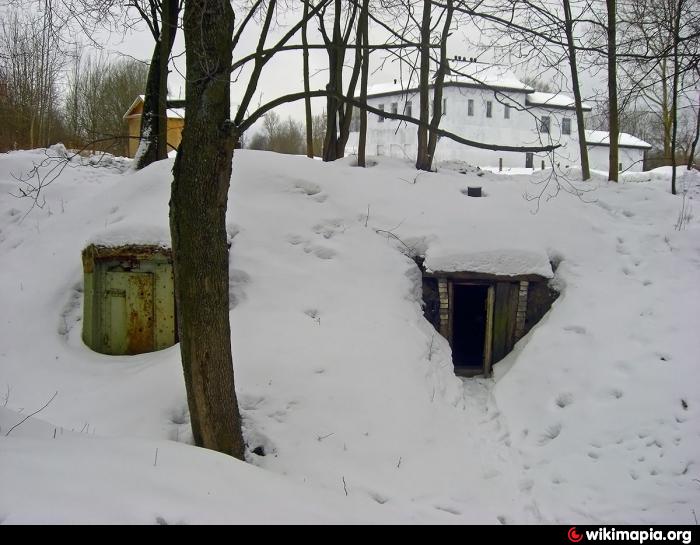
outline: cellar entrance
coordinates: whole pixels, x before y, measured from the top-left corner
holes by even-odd
[[[483,369],[487,326],[487,305],[488,285],[454,284],[453,289],[453,362],[456,368],[464,368],[464,370],[479,370]]]

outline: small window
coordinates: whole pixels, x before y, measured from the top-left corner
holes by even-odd
[[[393,102],[392,104],[391,102],[391,113],[395,115],[398,114],[398,104],[397,102]]]
[[[474,100],[472,99],[468,99],[468,113],[467,111],[468,116],[474,116]]]
[[[504,108],[504,119],[510,119],[510,107],[509,105],[505,105]]]
[[[540,132],[542,133],[549,134],[550,132],[550,117],[548,116],[542,116],[540,120]]]
[[[492,116],[492,103],[491,101],[487,101],[486,104],[486,116],[487,118],[491,118]]]
[[[563,118],[562,123],[562,134],[566,135],[570,135],[571,133],[571,119],[569,118]]]
[[[385,118],[384,117],[383,115],[378,115],[378,121],[379,123],[383,123]],[[378,107],[379,110],[384,111],[384,104],[379,104]]]
[[[412,102],[407,100],[405,110],[405,115],[409,117],[412,117]]]

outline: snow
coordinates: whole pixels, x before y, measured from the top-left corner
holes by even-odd
[[[558,107],[562,108],[575,109],[575,100],[573,98],[561,93],[549,93],[537,91],[527,95],[527,103],[531,105],[546,106]],[[585,111],[590,111],[592,107],[588,104],[583,102],[582,106]]]
[[[417,173],[408,162],[378,156],[372,168],[358,169],[352,157],[331,164],[265,152],[235,150],[227,225],[231,245],[230,276],[232,347],[249,464],[192,446],[179,347],[137,356],[108,356],[92,352],[81,341],[82,291],[81,251],[90,241],[167,243],[172,158],[137,172],[75,164],[47,187],[43,209],[16,197],[16,175],[47,157],[39,150],[0,154],[0,483],[0,521],[11,522],[212,523],[216,522],[601,523],[691,524],[700,499],[700,393],[698,389],[700,224],[691,212],[684,230],[674,230],[683,197],[671,195],[668,169],[624,175],[619,185],[596,175],[591,182],[562,181],[563,187],[590,190],[580,195],[557,189],[549,171],[505,176],[483,171]],[[457,379],[452,371],[450,348],[421,314],[419,269],[407,255],[423,255],[432,270],[470,269],[505,274],[542,274],[562,292],[550,311],[494,369],[494,378]],[[681,176],[689,204],[697,202],[700,177],[694,172]],[[468,185],[482,185],[484,197],[472,199],[463,193]],[[46,407],[7,435],[11,427],[46,404],[58,392]]]
[[[534,90],[519,80],[511,70],[503,66],[477,62],[473,63],[461,63],[450,61],[450,66],[457,72],[445,76],[445,84],[463,84],[483,86],[487,88],[517,90],[529,93]],[[394,80],[394,82],[378,83],[368,86],[368,97],[384,94],[402,94],[417,90],[415,81],[406,81]]]
[[[610,137],[609,132],[597,130],[586,130],[586,141],[588,144],[609,145],[610,141]],[[652,146],[648,143],[630,134],[621,132],[619,135],[618,142],[620,146],[638,147],[650,149]]]
[[[170,118],[177,118],[184,119],[185,117],[185,108],[168,108],[167,111],[167,117]]]
[[[463,271],[493,274],[507,276],[530,275],[539,275],[546,278],[552,278],[553,274],[547,253],[543,251],[524,250],[517,247],[465,252],[459,249],[448,249],[430,246],[426,256],[425,265],[428,270],[435,272],[454,272]]]

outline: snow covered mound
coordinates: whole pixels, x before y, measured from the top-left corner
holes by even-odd
[[[0,519],[9,522],[366,522],[595,523],[691,523],[700,502],[700,399],[699,383],[700,225],[692,210],[700,181],[695,174],[684,177],[688,199],[670,195],[670,176],[664,171],[618,184],[595,181],[581,198],[557,189],[547,173],[503,176],[486,172],[417,173],[406,163],[381,157],[373,169],[354,168],[352,158],[331,164],[245,149],[235,153],[227,230],[231,241],[230,296],[234,365],[251,465],[189,446],[191,436],[178,347],[140,356],[108,356],[91,352],[81,341],[82,293],[81,250],[90,242],[168,244],[168,206],[173,160],[162,161],[140,172],[72,165],[47,187],[40,207],[17,197],[17,176],[45,158],[43,150],[0,155],[0,459]],[[550,276],[561,294],[548,315],[494,369],[495,379],[459,379],[454,376],[449,345],[424,318],[421,309],[421,273],[411,257],[425,256],[428,269]],[[485,197],[466,197],[465,186],[482,185]],[[7,434],[11,427],[52,400],[43,410]],[[543,191],[539,203],[522,197]],[[684,229],[675,230],[680,213]]]

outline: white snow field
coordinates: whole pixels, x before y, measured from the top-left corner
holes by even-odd
[[[409,163],[382,157],[374,168],[356,168],[351,157],[333,164],[264,152],[236,151],[229,209],[232,344],[237,388],[249,450],[247,463],[192,446],[178,346],[139,356],[106,356],[91,351],[81,340],[82,294],[81,251],[89,241],[168,242],[168,208],[172,158],[135,173],[116,160],[107,167],[69,165],[46,189],[43,209],[17,197],[17,176],[59,149],[0,154],[0,521],[7,523],[202,523],[285,522],[693,524],[700,507],[700,236],[698,174],[685,174],[681,186],[690,186],[684,230],[675,229],[683,197],[671,195],[669,169],[624,176],[619,185],[595,178],[581,197],[556,189],[547,172],[505,176],[458,167],[418,175]],[[456,379],[448,345],[422,316],[419,268],[405,254],[405,245],[426,256],[426,266],[489,270],[502,273],[549,272],[561,295],[545,318],[494,369],[494,378]],[[481,184],[485,197],[466,197],[466,186]],[[30,419],[11,429],[54,397],[51,403]],[[544,191],[540,203],[523,198]],[[266,456],[251,453],[261,446]]]

